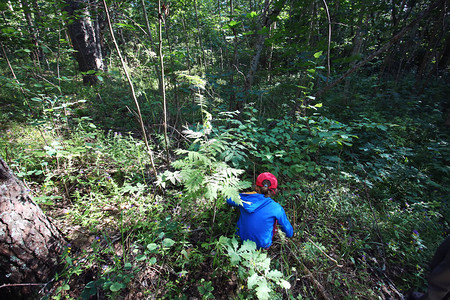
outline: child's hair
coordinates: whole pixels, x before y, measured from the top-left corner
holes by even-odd
[[[271,183],[269,180],[264,180],[261,187],[259,187],[262,195],[263,194],[266,197],[268,197],[274,194],[274,193],[275,192],[270,189]]]
[[[257,190],[258,193],[265,195],[265,197],[271,197],[271,196],[276,194],[277,192],[278,182],[275,176],[268,172],[264,172],[266,173],[261,173],[257,178],[255,184],[258,189]]]

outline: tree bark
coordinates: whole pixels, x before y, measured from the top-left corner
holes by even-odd
[[[89,7],[89,0],[65,0],[67,4],[65,9],[70,17],[68,24],[68,29],[70,37],[72,41],[73,47],[76,51],[74,55],[78,63],[80,72],[97,71],[102,71],[106,70],[103,59],[102,38],[100,30],[100,22],[99,13],[95,14],[91,14]],[[95,85],[97,82],[97,76],[94,74],[83,74],[83,83],[87,85]]]
[[[38,205],[33,201],[24,186],[12,173],[5,162],[0,157],[0,282],[0,286],[4,284],[37,283],[47,283],[54,274],[58,265],[65,244],[65,240],[60,232],[45,215]],[[16,286],[0,289],[0,299],[19,299],[30,295],[33,291],[30,284],[22,286]]]

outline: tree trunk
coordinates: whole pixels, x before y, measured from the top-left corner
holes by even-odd
[[[363,31],[367,29],[369,18],[365,16],[365,10],[361,9],[359,17],[358,25],[355,36],[353,39],[353,45],[352,50],[350,56],[353,60],[350,64],[350,70],[356,65],[356,56],[360,54],[361,50],[361,47],[363,43],[364,37]],[[347,77],[345,81],[343,104],[345,106],[349,105],[349,98],[348,96],[351,83],[350,77]],[[366,18],[364,25],[363,24],[364,18]],[[327,83],[328,85],[328,80]]]
[[[438,64],[438,71],[442,71],[441,72],[445,71],[448,65],[450,58],[450,34],[447,34],[445,45],[440,56],[440,58]]]
[[[73,47],[76,51],[74,55],[78,63],[80,72],[97,71],[104,71],[106,68],[103,60],[102,43],[99,14],[91,14],[89,8],[89,0],[65,0],[67,4],[65,9],[70,17],[68,24],[68,29],[70,37],[72,41]],[[83,83],[87,85],[95,85],[97,82],[97,78],[95,74],[83,74]]]
[[[259,33],[258,35],[255,54],[252,59],[250,66],[250,69],[246,76],[245,81],[243,88],[243,101],[239,102],[242,106],[238,108],[241,110],[245,105],[247,100],[246,98],[252,86],[254,79],[260,60],[261,52],[263,48],[266,37],[266,33]],[[279,1],[275,7],[271,11],[269,8],[270,2],[266,0],[260,28],[261,30],[265,28],[269,29],[271,25],[276,19],[280,13],[285,1],[283,0]]]
[[[154,53],[156,53],[155,48],[157,47],[155,47],[149,22],[147,13],[144,0],[141,0],[141,6],[143,11],[145,23],[146,25],[147,33],[150,43],[151,47],[150,50]],[[156,78],[158,79],[158,87],[161,95],[162,93],[162,87],[160,74],[161,74],[156,60],[152,55],[152,60],[154,65]]]
[[[42,52],[39,48],[39,39],[38,26],[35,26],[31,13],[31,10],[27,1],[25,0],[21,0],[21,4],[23,9],[24,16],[26,20],[28,27],[31,42],[33,46],[33,48],[31,52],[30,52],[33,62],[38,69],[40,69],[40,59],[42,56]]]
[[[205,51],[203,47],[203,44],[201,36],[201,28],[198,16],[197,3],[197,2],[198,1],[194,0],[194,5],[196,22],[197,26],[198,34],[198,39],[199,47],[202,53],[200,58],[201,62],[200,65],[204,67],[202,70],[203,70],[206,74],[207,64],[205,56]]]
[[[64,247],[65,241],[60,232],[44,214],[40,208],[31,198],[24,186],[12,173],[5,162],[0,157],[0,281],[0,285],[8,286],[0,290],[0,299],[20,299],[31,295],[34,285],[17,285],[25,283],[29,284],[44,283],[40,288],[50,280],[54,274]]]

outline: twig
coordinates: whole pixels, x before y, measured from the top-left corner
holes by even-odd
[[[319,249],[322,254],[323,254],[332,261],[336,264],[336,266],[340,267],[341,269],[343,266],[343,265],[338,263],[336,260],[331,257],[326,253],[318,246],[308,237],[307,236],[307,240],[311,243],[318,249]]]
[[[379,279],[387,283],[387,284],[397,295],[398,296],[400,300],[404,300],[405,298],[402,293],[400,293],[391,280],[385,273],[378,268],[374,267],[369,263],[367,263],[367,265],[375,274]],[[377,274],[382,276],[383,278],[384,276],[384,280],[378,276],[377,275]]]
[[[233,67],[235,67],[237,72],[243,76],[245,80],[245,78],[246,78],[244,73],[238,69],[238,67],[234,64],[233,63]]]
[[[178,135],[184,139],[185,141],[189,142],[191,141],[187,138],[180,132],[174,127],[170,125],[168,125],[168,128],[170,128],[174,131],[178,133]],[[153,126],[164,126],[164,124],[153,124]]]
[[[302,268],[306,272],[307,276],[316,287],[319,291],[322,297],[326,300],[331,300],[331,299],[328,295],[325,289],[321,284],[314,276],[310,270],[304,265],[302,261],[300,261],[296,255],[293,255],[294,257]],[[297,247],[294,242],[290,239],[289,240],[290,244],[291,242],[297,249]],[[290,247],[286,245],[290,251],[293,253],[292,249],[289,248]]]
[[[61,92],[61,90],[60,86],[57,85],[51,82],[42,76],[38,74],[35,74],[35,76],[36,76],[43,80],[49,84],[56,88]]]
[[[164,58],[162,50],[163,46],[162,45],[162,20],[164,23],[164,27],[166,31],[166,35],[168,38],[167,31],[167,27],[165,22],[165,18],[163,16],[161,4],[161,0],[158,0],[158,11],[159,19],[158,17],[159,47],[159,58],[160,62],[161,90],[162,94],[163,114],[163,123],[164,141],[166,153],[166,158],[167,164],[170,164],[169,150],[169,146],[167,130],[167,126],[168,122],[167,117],[168,113],[167,110],[167,106],[165,86],[164,63]]]
[[[4,284],[0,286],[0,290],[2,288],[12,287],[21,286],[44,286],[48,284],[49,283],[20,283],[16,284]]]

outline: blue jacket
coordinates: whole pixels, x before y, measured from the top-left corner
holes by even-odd
[[[282,206],[270,198],[258,193],[254,192],[252,193],[241,193],[240,196],[243,202],[243,206],[239,206],[230,199],[227,199],[227,203],[233,206],[239,207],[240,211],[240,216],[237,225],[238,228],[237,233],[243,241],[246,240],[253,240],[259,248],[266,248],[271,247],[275,222],[277,221],[281,228],[288,238],[293,237],[293,228],[288,219]]]

